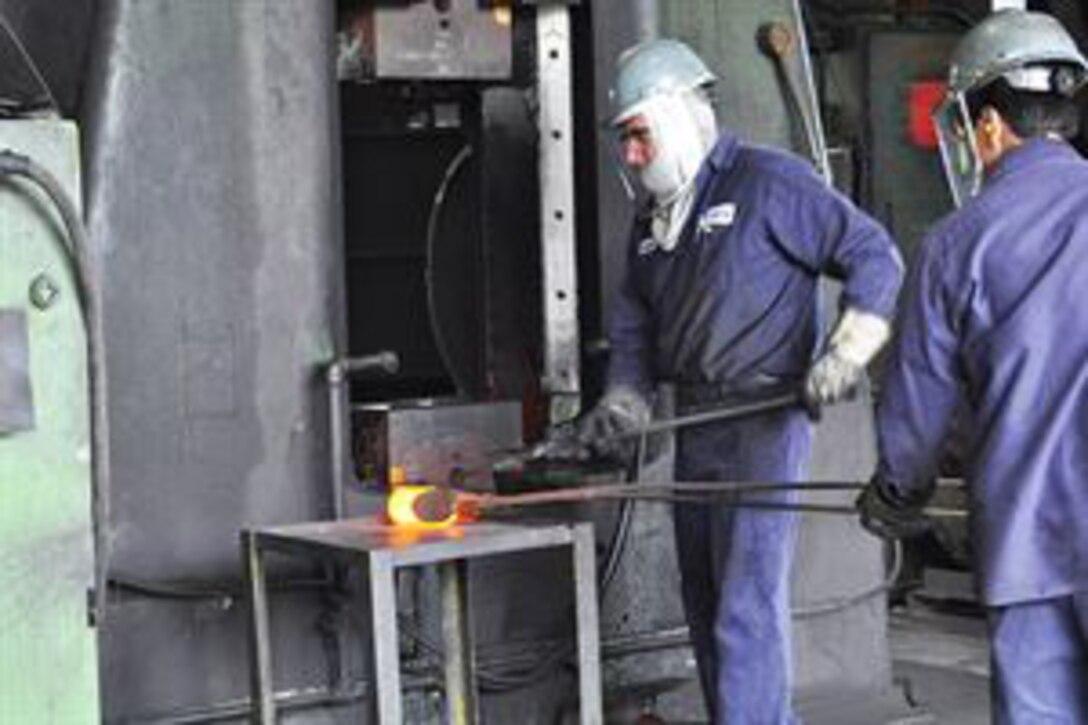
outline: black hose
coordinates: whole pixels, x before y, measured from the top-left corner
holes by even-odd
[[[95,555],[93,620],[100,624],[104,617],[107,597],[107,577],[109,556],[110,476],[108,449],[109,433],[103,328],[100,299],[95,286],[87,232],[75,204],[53,174],[27,156],[3,149],[0,153],[0,175],[27,178],[40,187],[49,197],[61,216],[67,235],[65,251],[72,269],[85,328],[89,387],[89,402],[91,410],[90,436],[92,454],[92,500],[94,551]]]
[[[440,184],[433,199],[429,215],[426,236],[426,251],[425,284],[430,322],[437,349],[459,393],[464,394],[469,388],[468,381],[459,378],[459,371],[451,356],[448,343],[443,332],[443,328],[437,317],[437,301],[434,294],[435,265],[434,252],[438,231],[439,217],[444,206],[449,187],[463,166],[473,156],[473,148],[467,144],[453,157],[447,166]]]
[[[617,522],[608,543],[599,580],[599,599],[603,601],[611,587],[624,556],[634,518],[635,501],[624,499],[619,502],[617,514]],[[648,434],[644,431],[638,438],[634,464],[627,472],[627,483],[634,484],[642,479],[646,456]]]

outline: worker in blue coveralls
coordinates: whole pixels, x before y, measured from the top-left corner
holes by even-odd
[[[956,409],[967,415],[971,528],[982,600],[988,606],[994,723],[1088,723],[1088,314],[1084,305],[1088,279],[1088,164],[1064,141],[1077,133],[1078,113],[1072,94],[1084,82],[1088,65],[1072,39],[1053,17],[1039,13],[1008,10],[990,16],[965,35],[952,56],[947,98],[934,115],[958,209],[939,223],[924,241],[909,280],[878,413],[880,460],[876,475],[858,502],[864,526],[887,538],[907,536],[928,528],[920,509],[932,489],[937,460]]]
[[[615,128],[624,165],[646,194],[630,233],[626,273],[610,316],[611,355],[605,394],[582,422],[584,440],[594,444],[648,422],[655,383],[674,384],[678,413],[738,404],[791,391],[806,391],[812,403],[831,403],[847,395],[863,378],[865,366],[886,340],[903,272],[900,258],[885,230],[827,185],[807,162],[778,150],[753,146],[718,128],[708,90],[716,78],[688,46],[666,39],[644,42],[620,55],[613,92]],[[795,514],[678,503],[674,511],[683,600],[708,709],[717,724],[775,725],[796,722],[790,708],[789,573],[798,521]],[[796,481],[805,479],[811,450],[811,423],[802,406],[736,421],[711,423],[678,431],[675,478],[690,481]],[[843,280],[843,312],[826,345],[818,347],[818,281],[824,272]],[[793,501],[784,491],[774,500]]]

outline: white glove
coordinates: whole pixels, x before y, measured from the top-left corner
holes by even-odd
[[[864,376],[865,368],[890,337],[890,324],[883,318],[877,315],[848,308],[844,312],[831,336],[827,352],[813,364],[806,379],[805,394],[809,403],[815,405],[831,404],[847,398],[853,394]]]
[[[651,419],[651,407],[644,397],[631,387],[623,385],[617,385],[609,388],[594,408],[585,416],[580,425],[579,438],[583,444],[590,447],[600,455],[623,458],[633,450],[635,441],[629,438],[619,437],[624,433],[632,432],[647,425]]]

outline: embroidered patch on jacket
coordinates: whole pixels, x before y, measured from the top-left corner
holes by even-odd
[[[735,220],[736,216],[736,204],[730,202],[726,202],[710,208],[705,211],[700,217],[698,221],[698,229],[702,232],[710,232],[716,229],[731,226]]]
[[[640,256],[645,256],[655,251],[659,246],[657,240],[652,237],[648,237],[640,241],[637,250],[637,254]]]

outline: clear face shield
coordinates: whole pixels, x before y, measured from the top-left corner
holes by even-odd
[[[619,121],[614,118],[599,128],[604,137],[604,147],[608,149],[627,196],[638,205],[652,196],[664,200],[694,178],[705,157],[717,139],[717,126],[710,97],[702,88],[653,96],[630,108]],[[636,170],[629,164],[632,158],[651,158],[649,163]]]
[[[960,207],[980,190],[983,178],[983,165],[977,150],[975,132],[966,101],[963,94],[950,92],[934,112],[932,117],[938,138],[944,170],[956,206]]]

